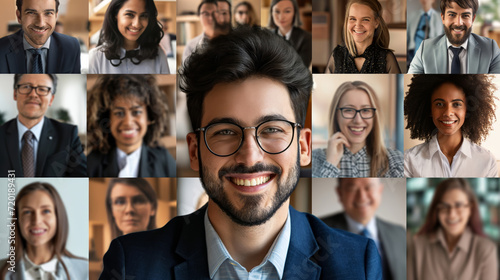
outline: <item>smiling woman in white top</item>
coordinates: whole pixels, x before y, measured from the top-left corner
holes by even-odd
[[[153,0],[112,0],[108,7],[99,39],[98,46],[89,52],[89,72],[92,74],[170,74],[166,54],[159,44],[164,35],[161,24],[157,18],[158,13]]]
[[[14,259],[15,265],[15,272],[9,269],[13,266],[5,260],[1,261],[3,265],[0,274],[2,279],[12,280],[17,279],[88,279],[88,260],[72,255],[65,247],[68,239],[69,225],[67,213],[62,200],[55,188],[48,183],[34,182],[22,188],[17,195],[15,202],[15,218],[17,218],[15,225],[15,247],[15,255]]]
[[[479,145],[487,136],[495,118],[495,108],[493,92],[495,88],[490,79],[487,75],[414,75],[404,102],[404,114],[408,124],[406,128],[410,130],[412,139],[422,139],[426,142],[406,151],[404,160],[405,176],[410,177],[498,177],[498,170],[496,161],[491,152]]]

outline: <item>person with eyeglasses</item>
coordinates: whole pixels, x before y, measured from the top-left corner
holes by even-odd
[[[491,76],[483,74],[469,75],[442,75],[422,74],[413,76],[404,101],[404,113],[411,138],[426,141],[406,150],[404,154],[404,170],[406,177],[498,177],[498,168],[496,159],[490,151],[480,145],[487,137],[495,120],[495,98],[494,93],[496,88]]]
[[[210,40],[220,35],[228,33],[231,29],[231,4],[229,0],[202,0],[198,6],[197,12],[203,32],[186,43],[182,57],[182,63],[198,48],[205,46],[208,42]]]
[[[477,199],[471,187],[466,179],[458,178],[443,180],[436,188],[424,222],[422,226],[416,235],[407,239],[407,280],[442,279],[472,280],[493,279],[498,279],[497,245],[486,237],[484,232]]]
[[[157,197],[155,192],[149,183],[144,178],[114,178],[109,183],[106,195],[106,210],[108,219],[111,229],[111,235],[112,239],[131,233],[136,232],[154,229],[156,228]]]
[[[161,23],[157,20],[158,12],[153,0],[113,0],[110,3],[105,15],[102,29],[101,29],[98,42],[97,47],[89,51],[89,74],[170,74],[168,66],[167,55],[164,49],[160,46],[160,42],[164,34]]]
[[[237,4],[234,9],[234,25],[235,27],[244,25],[253,27],[256,26],[260,26],[257,16],[253,7],[250,3],[246,1],[242,1]]]
[[[67,124],[45,117],[47,110],[52,104],[55,97],[57,82],[57,76],[53,74],[14,74],[14,99],[17,105],[18,114],[17,118],[8,121],[0,127],[0,173],[0,177],[7,177],[10,170],[15,170],[15,177],[87,177],[87,160],[84,154],[83,147],[78,136],[78,128],[73,125]]]
[[[162,137],[167,135],[169,120],[165,93],[159,89],[155,76],[149,75],[124,75],[102,75],[98,77],[94,85],[87,95],[87,142],[89,151],[88,158],[88,177],[176,177],[176,161],[162,143]]]
[[[315,149],[312,154],[312,177],[403,177],[403,156],[401,152],[385,146],[384,141],[382,124],[379,113],[380,108],[378,99],[373,90],[367,83],[360,81],[342,83],[336,91],[330,106],[329,136],[327,149]]]
[[[191,55],[180,70],[180,89],[187,94],[187,108],[190,116],[192,131],[186,136],[191,168],[199,173],[202,184],[209,198],[208,203],[194,213],[174,218],[161,229],[121,236],[113,241],[103,259],[104,267],[100,279],[127,279],[135,277],[149,279],[382,279],[381,264],[374,242],[360,236],[331,228],[312,215],[298,212],[290,206],[290,196],[299,182],[301,166],[310,164],[311,130],[304,125],[313,83],[311,74],[293,48],[269,30],[261,29],[237,29],[227,35],[217,37]]]

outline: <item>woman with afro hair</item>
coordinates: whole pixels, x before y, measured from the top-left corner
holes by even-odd
[[[495,98],[493,94],[495,87],[488,75],[414,75],[404,102],[404,114],[407,121],[407,128],[411,133],[410,138],[425,140],[425,143],[416,146],[406,151],[404,157],[404,171],[406,177],[497,177],[498,171],[496,161],[491,152],[479,145],[487,136],[495,119]]]

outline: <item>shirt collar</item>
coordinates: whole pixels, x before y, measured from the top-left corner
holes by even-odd
[[[282,34],[278,28],[277,33],[277,34],[281,36],[281,37],[285,36],[286,40],[290,40],[291,35],[292,33],[293,27],[284,35]]]
[[[350,217],[345,212],[345,216],[347,221],[348,230],[353,233],[358,234],[364,229],[366,228],[370,234],[372,239],[377,240],[378,240],[378,232],[376,224],[376,220],[375,217],[371,217],[373,218],[368,222],[366,226],[356,221]]]
[[[447,49],[449,49],[450,46],[454,48],[457,48],[451,44],[448,38],[446,38]],[[467,50],[468,40],[468,39],[460,46],[462,47],[466,50]]]
[[[227,258],[234,261],[225,247],[222,241],[213,227],[208,217],[208,211],[206,211],[204,217],[205,235],[207,247],[207,255],[210,279],[213,279],[219,268]],[[281,280],[283,276],[284,268],[291,235],[291,227],[290,214],[288,210],[288,215],[285,224],[273,243],[269,251],[259,266],[266,263],[268,261],[273,264]]]
[[[367,154],[366,149],[366,144],[362,149],[357,152],[358,153],[352,154],[351,152],[345,145],[344,148],[344,155],[349,155],[347,156],[358,158],[362,158],[366,157]]]
[[[45,263],[38,265],[34,264],[29,258],[27,254],[25,252],[24,256],[25,264],[25,268],[27,272],[32,271],[36,271],[34,270],[40,269],[45,272],[53,274],[55,274],[55,273],[57,269],[57,264],[58,262],[56,257],[54,256],[52,259]]]
[[[463,140],[461,145],[456,154],[457,155],[460,153],[467,157],[472,158],[471,146],[472,146],[471,142],[465,137],[463,137]],[[436,153],[438,152],[442,153],[441,148],[440,150],[439,144],[437,138],[437,134],[435,134],[431,139],[429,143],[429,148],[430,156],[432,156]]]
[[[23,34],[23,44],[24,50],[33,49],[37,49],[29,44],[24,36],[24,32]],[[51,36],[49,36],[49,37],[42,47],[38,49],[49,49],[50,47]]]
[[[467,253],[469,252],[470,245],[472,241],[473,235],[473,234],[469,228],[470,227],[466,227],[459,240],[457,244],[455,249],[459,249],[464,252]],[[446,241],[444,232],[442,228],[439,228],[436,233],[434,237],[431,237],[431,242],[438,243],[440,243],[447,251],[448,253],[448,246]]]
[[[39,123],[34,126],[30,129],[29,129],[25,126],[19,121],[19,118],[17,118],[18,133],[18,137],[19,141],[22,141],[22,138],[25,132],[29,130],[34,134],[36,140],[39,141],[45,118],[44,116]]]
[[[131,163],[136,161],[139,162],[142,148],[142,146],[141,146],[136,150],[129,154],[127,154],[123,151],[117,147],[116,149],[117,153],[117,155],[118,165],[120,170],[124,168],[128,161],[129,162]]]

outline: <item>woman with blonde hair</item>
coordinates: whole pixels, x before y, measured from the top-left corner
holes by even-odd
[[[326,73],[401,73],[399,66],[393,51],[389,49],[389,32],[386,24],[382,16],[382,5],[376,0],[352,0],[347,3],[343,31],[343,35],[344,45],[338,45],[333,51],[327,64]]]
[[[484,235],[477,200],[468,182],[462,178],[454,178],[443,181],[437,186],[424,223],[414,238],[408,238],[407,267],[407,280],[430,279],[448,279],[469,280],[498,279],[497,246]]]
[[[380,106],[373,89],[367,84],[361,81],[346,82],[339,86],[333,98],[330,108],[329,138],[327,148],[314,150],[312,159],[313,177],[403,177],[403,157],[401,152],[387,148],[384,144],[382,123],[379,114]]]

